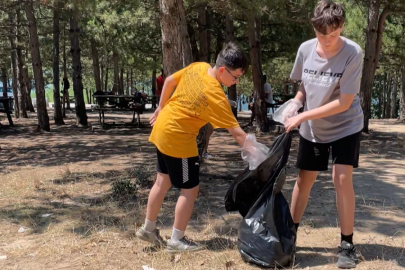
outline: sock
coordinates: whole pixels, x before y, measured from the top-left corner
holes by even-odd
[[[297,232],[299,225],[299,223],[294,223],[296,230]]]
[[[171,238],[172,241],[178,241],[184,237],[185,231],[181,231],[173,227]]]
[[[350,235],[345,235],[341,234],[341,242],[344,241],[345,241],[351,244],[352,246],[353,244],[353,233]]]
[[[156,221],[150,221],[146,219],[145,218],[145,222],[144,229],[149,232],[153,232],[156,228]]]

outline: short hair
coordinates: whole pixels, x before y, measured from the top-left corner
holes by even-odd
[[[339,28],[342,27],[345,21],[345,13],[344,8],[341,4],[335,3],[330,0],[323,0],[319,2],[315,8],[313,16],[311,22],[314,28],[319,32],[323,34],[327,34],[327,30],[330,28],[334,31]]]
[[[234,70],[241,68],[244,73],[247,70],[249,65],[248,60],[246,56],[240,46],[233,42],[228,42],[225,46],[223,50],[218,54],[216,61],[216,67],[218,68],[222,66],[224,66],[229,69]]]
[[[265,74],[263,74],[263,81],[266,82],[267,80],[267,75]]]

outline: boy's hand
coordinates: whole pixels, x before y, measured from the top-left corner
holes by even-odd
[[[153,115],[149,118],[150,125],[153,127],[159,114],[161,110],[161,109],[159,106],[155,111]]]
[[[249,164],[249,169],[252,170],[256,169],[262,162],[266,159],[269,152],[269,148],[262,144],[257,142],[254,134],[248,134],[246,137],[244,144],[241,150],[242,150],[242,159]]]

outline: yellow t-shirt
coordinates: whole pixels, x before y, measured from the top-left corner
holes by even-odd
[[[154,125],[149,141],[155,145],[163,154],[174,157],[183,158],[198,156],[198,152],[196,139],[200,128],[209,122],[216,128],[231,128],[238,127],[239,125],[233,114],[226,96],[219,82],[207,74],[210,65],[207,63],[194,63],[172,75],[177,84],[177,88],[160,113]]]

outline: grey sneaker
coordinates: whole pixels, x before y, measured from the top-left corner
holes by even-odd
[[[338,251],[339,256],[337,264],[338,267],[344,269],[355,268],[357,263],[360,261],[357,256],[358,256],[358,254],[356,248],[351,244],[345,241],[342,241],[341,246],[340,248],[339,246],[339,253]]]
[[[193,241],[189,240],[186,236],[181,239],[177,241],[175,241],[169,240],[167,243],[167,248],[166,248],[169,253],[189,252],[198,251],[204,249],[204,246],[200,245],[199,245]]]
[[[140,239],[144,241],[146,241],[156,246],[165,246],[166,244],[165,240],[160,236],[159,231],[160,230],[156,229],[152,232],[149,232],[144,229],[144,227],[142,227],[136,232],[136,236]]]

